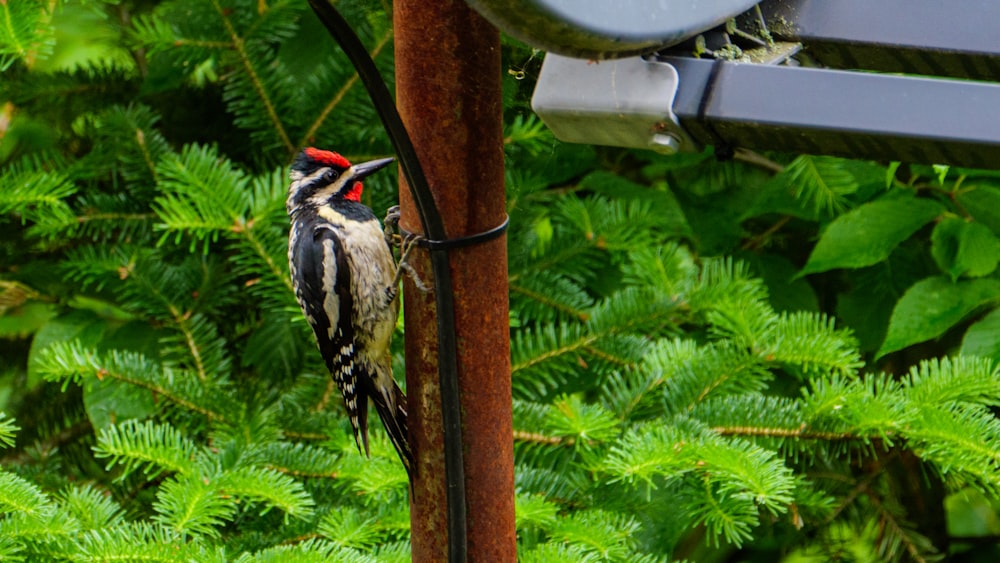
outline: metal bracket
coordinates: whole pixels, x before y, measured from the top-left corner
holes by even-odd
[[[636,57],[612,61],[599,62],[568,58],[550,53],[545,58],[532,100],[532,107],[559,139],[571,142],[651,149],[666,153],[699,150],[698,146],[683,129],[672,108],[679,85],[678,71],[670,64]]]

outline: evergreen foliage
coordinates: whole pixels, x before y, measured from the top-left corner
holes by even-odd
[[[1000,527],[999,340],[1000,185],[996,173],[913,165],[883,165],[818,156],[746,155],[720,164],[709,153],[672,156],[559,144],[525,106],[540,59],[518,43],[505,44],[505,101],[518,542],[523,561],[822,560],[927,560],[960,553],[991,561]],[[352,70],[304,5],[292,0],[0,1],[0,6],[0,179],[0,408],[0,557],[17,561],[404,561],[410,556],[406,475],[380,429],[373,429],[371,461],[358,454],[336,393],[293,298],[287,271],[286,165],[305,144],[334,148],[357,160],[389,155],[389,145]],[[386,4],[345,0],[338,3],[391,78],[392,38]],[[365,199],[378,213],[396,199],[390,173],[366,181]],[[104,46],[71,54],[74,39],[96,37]]]

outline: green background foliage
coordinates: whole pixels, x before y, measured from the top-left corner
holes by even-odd
[[[740,153],[720,163],[708,152],[674,156],[558,143],[526,105],[543,56],[505,39],[504,72],[518,540],[523,561],[930,560],[949,555],[990,562],[998,555],[1000,476],[1000,312],[1000,211],[1000,176],[996,172],[844,160],[826,156]],[[302,146],[332,147],[355,161],[390,155],[391,148],[351,68],[302,2],[289,0],[56,1],[0,1],[0,271],[0,556],[13,560],[392,561],[410,558],[407,478],[380,428],[373,429],[372,460],[358,454],[336,394],[292,295],[285,258],[287,165]],[[338,4],[392,80],[392,34],[388,3],[346,0]],[[366,181],[365,201],[379,213],[396,201],[393,172]],[[403,370],[399,337],[395,340],[397,375]]]

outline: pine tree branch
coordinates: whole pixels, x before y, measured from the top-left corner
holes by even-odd
[[[11,102],[6,102],[0,106],[0,141],[2,141],[10,127],[14,112],[14,106]]]
[[[13,26],[13,19],[7,1],[3,1],[0,5],[0,9],[2,9],[3,23],[5,30],[5,34],[14,46],[14,50],[23,60],[28,58],[28,48],[20,42],[18,35]]]
[[[616,364],[620,366],[625,366],[632,365],[632,362],[626,359],[620,358],[592,346],[588,346],[584,348],[586,352],[593,356],[604,360],[612,364]]]
[[[575,444],[575,438],[569,437],[548,436],[543,434],[513,429],[513,437],[515,441],[527,442],[532,443],[559,446],[571,446]]]
[[[137,47],[129,49],[130,55],[135,63],[139,74],[144,77],[148,75],[148,64],[145,47]],[[131,29],[133,25],[131,10],[132,6],[125,3],[120,3],[117,7],[116,13],[118,17],[118,21],[121,27]]]
[[[56,7],[56,0],[48,0],[47,6],[33,6],[29,9],[37,9],[38,19],[34,22],[34,28],[29,31],[34,32],[34,44],[26,44],[22,41],[15,26],[19,22],[15,22],[16,16],[23,16],[24,12],[12,14],[7,0],[0,2],[0,23],[4,28],[6,39],[15,45],[14,55],[22,60],[27,68],[32,68],[39,55],[39,49],[44,48],[44,41],[39,41],[40,36],[44,33],[52,33],[51,21]],[[6,70],[7,66],[15,60],[5,56],[0,58],[0,71]]]
[[[512,283],[509,287],[510,292],[521,294],[528,298],[536,301],[554,309],[565,313],[581,321],[587,321],[590,315],[584,311],[571,308],[564,305],[540,293],[532,291],[522,286]]]
[[[280,545],[296,545],[310,540],[325,539],[323,535],[316,533],[308,533],[289,538],[281,542]]]
[[[232,229],[233,232],[242,236],[247,241],[274,276],[288,289],[290,294],[294,296],[294,290],[290,276],[286,274],[275,262],[267,251],[263,243],[254,235],[252,222],[244,226],[240,221]]]
[[[76,217],[76,223],[83,223],[101,221],[140,221],[151,220],[157,218],[156,213],[123,213],[101,212],[102,213],[84,214]]]
[[[155,163],[151,153],[145,140],[145,134],[141,128],[136,128],[136,141],[145,162],[151,174],[151,176],[155,183],[158,178]]]
[[[869,491],[871,483],[882,474],[886,463],[900,456],[897,450],[894,450],[883,460],[877,464],[877,467],[870,471],[861,479],[857,483],[848,493],[834,509],[824,522],[825,525],[832,523],[843,511],[855,501],[858,496]],[[833,479],[844,482],[845,478],[842,474],[833,474],[825,476],[828,479]]]
[[[175,306],[167,296],[163,294],[158,287],[143,276],[138,276],[134,278],[152,295],[164,303],[176,327],[181,333],[195,365],[195,372],[200,381],[205,382],[207,378],[207,373],[198,345],[194,336],[194,330],[190,322],[192,311],[183,312]],[[127,271],[124,275],[128,275]]]
[[[551,359],[582,350],[620,365],[630,365],[629,361],[595,350],[593,346],[601,340],[615,335],[632,333],[637,328],[649,325],[651,321],[663,316],[657,308],[652,308],[649,315],[638,315],[631,317],[628,321],[616,324],[604,330],[598,330],[592,326],[575,341],[542,353],[516,364],[512,365],[511,370],[512,374],[524,369],[530,368]]]
[[[511,366],[511,373],[513,374],[521,370],[529,368],[554,358],[580,350],[586,349],[595,342],[599,340],[600,336],[592,333],[572,343],[549,351]]]
[[[804,428],[795,429],[739,426],[729,427],[719,426],[711,429],[716,433],[722,436],[769,437],[796,438],[806,440],[838,441],[867,439],[871,441],[879,437],[861,436],[855,433],[845,432],[833,432],[809,431]]]
[[[232,49],[236,48],[234,43],[222,41],[200,40],[181,38],[175,38],[173,45],[176,47],[190,47],[214,49]]]
[[[930,444],[951,444],[961,447],[967,451],[974,452],[983,458],[989,459],[991,464],[995,467],[1000,466],[1000,451],[997,450],[994,445],[982,441],[981,436],[962,436],[960,439],[953,434],[948,432],[936,432],[934,427],[924,426],[910,436],[911,439],[916,438],[925,443]]]
[[[320,412],[325,410],[330,401],[331,398],[337,389],[333,377],[327,377],[327,384],[321,397],[313,409],[314,412]]]
[[[224,417],[221,414],[200,406],[169,391],[161,387],[145,381],[129,378],[119,373],[113,373],[102,369],[97,375],[98,379],[105,377],[110,377],[115,380],[149,390],[154,393],[184,408],[202,415],[208,419],[214,421],[223,421]]]
[[[74,441],[94,430],[90,419],[82,419],[40,442],[35,443],[29,452],[27,448],[12,452],[0,460],[0,465],[9,467],[26,463],[35,457],[32,452],[54,452],[64,445]]]
[[[770,237],[791,221],[792,216],[786,215],[770,226],[763,232],[748,239],[741,245],[741,250],[755,250],[761,248],[767,241]]]
[[[548,253],[544,256],[532,262],[530,271],[514,272],[509,275],[509,283],[514,284],[520,277],[530,275],[536,272],[558,269],[559,265],[565,263],[573,263],[579,256],[595,249],[604,250],[599,243],[599,238],[589,239],[588,245],[573,245],[564,247],[556,251]]]
[[[886,507],[877,494],[875,494],[869,489],[868,499],[876,508],[880,517],[880,521],[889,529],[882,537],[883,542],[888,541],[885,537],[888,533],[897,538],[905,547],[907,552],[910,556],[911,560],[917,563],[926,563],[927,561],[923,553],[921,553],[920,548],[911,541],[908,531],[897,519],[895,515]],[[887,555],[894,555],[894,553],[888,553]]]
[[[235,49],[246,72],[248,77],[259,97],[272,124],[282,143],[290,154],[294,153],[296,148],[292,143],[282,123],[274,104],[267,93],[248,53],[243,39],[236,31],[227,15],[228,9],[220,5],[219,0],[211,0],[232,41],[231,47]]]
[[[785,166],[768,158],[757,152],[741,148],[737,148],[734,153],[733,159],[776,173],[779,173],[785,170]]]
[[[285,430],[287,431],[283,431],[283,435],[287,438],[295,440],[323,441],[329,438],[326,434],[320,433],[300,432]]]
[[[321,473],[296,470],[271,464],[267,464],[265,467],[286,475],[299,478],[308,478],[327,479],[334,480],[338,478],[338,473]]]
[[[190,352],[195,364],[195,369],[197,377],[204,383],[207,379],[207,374],[200,350],[194,337],[194,332],[189,322],[191,315],[190,311],[182,314],[173,304],[168,304],[168,308],[178,328],[184,337],[185,342]]]
[[[297,147],[292,148],[290,155],[294,156],[294,152],[298,147],[302,147],[310,144],[316,133],[325,122],[330,114],[342,101],[346,95],[359,80],[359,75],[355,72],[342,86],[334,95],[332,99],[325,105],[316,118],[304,134],[298,143]],[[392,36],[391,30],[387,30],[380,39],[370,54],[371,59],[374,60],[388,43]]]

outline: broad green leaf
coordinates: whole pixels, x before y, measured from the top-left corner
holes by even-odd
[[[951,166],[945,165],[934,164],[932,167],[937,177],[939,184],[943,185]]]
[[[974,219],[990,228],[995,234],[1000,234],[1000,186],[983,181],[975,185],[965,184],[956,199]]]
[[[786,258],[778,254],[760,254],[749,252],[741,252],[737,257],[749,264],[754,274],[762,278],[768,289],[768,296],[771,304],[777,312],[806,310],[807,311],[819,311],[819,305],[817,295],[807,280],[796,278],[797,268]]]
[[[799,276],[839,268],[858,268],[871,265],[886,259],[895,248],[915,232],[942,212],[944,208],[938,203],[930,200],[911,198],[890,198],[867,203],[837,218],[826,228],[805,266],[800,272]]]
[[[961,354],[988,357],[1000,363],[1000,309],[996,309],[969,327],[964,337],[960,351]]]
[[[893,161],[888,165],[886,169],[885,180],[885,188],[890,190],[895,180],[897,171],[902,163],[898,161]]]
[[[874,352],[884,340],[888,323],[893,309],[893,299],[887,299],[882,295],[862,290],[857,290],[839,294],[836,313],[839,320],[846,323],[853,331],[863,352]]]
[[[966,221],[959,218],[952,217],[943,220],[936,226],[932,235],[932,254],[940,269],[949,275],[953,281],[964,275],[975,277],[985,276],[995,270],[1000,259],[1000,240],[985,226],[980,223]]]
[[[145,388],[113,379],[95,379],[87,378],[84,385],[84,404],[88,417],[97,432],[115,423],[134,418],[143,419],[153,413],[156,407],[152,391]],[[113,350],[138,352],[154,359],[159,355],[158,340],[162,335],[147,324],[139,321],[133,321],[118,327],[109,328],[103,335],[96,349],[107,354]]]
[[[58,313],[56,307],[49,303],[29,302],[16,307],[6,309],[0,317],[0,338],[7,339],[24,338],[38,331]]]
[[[992,279],[978,279],[954,283],[944,277],[931,277],[916,283],[906,292],[896,305],[890,322],[886,339],[879,351],[877,357],[938,337],[980,307],[1000,300],[1000,281]]]
[[[84,386],[84,405],[89,419],[96,431],[102,430],[109,427],[117,422],[129,419],[142,419],[152,414],[156,406],[153,394],[150,390],[128,383],[121,382],[113,379],[88,379]]]

